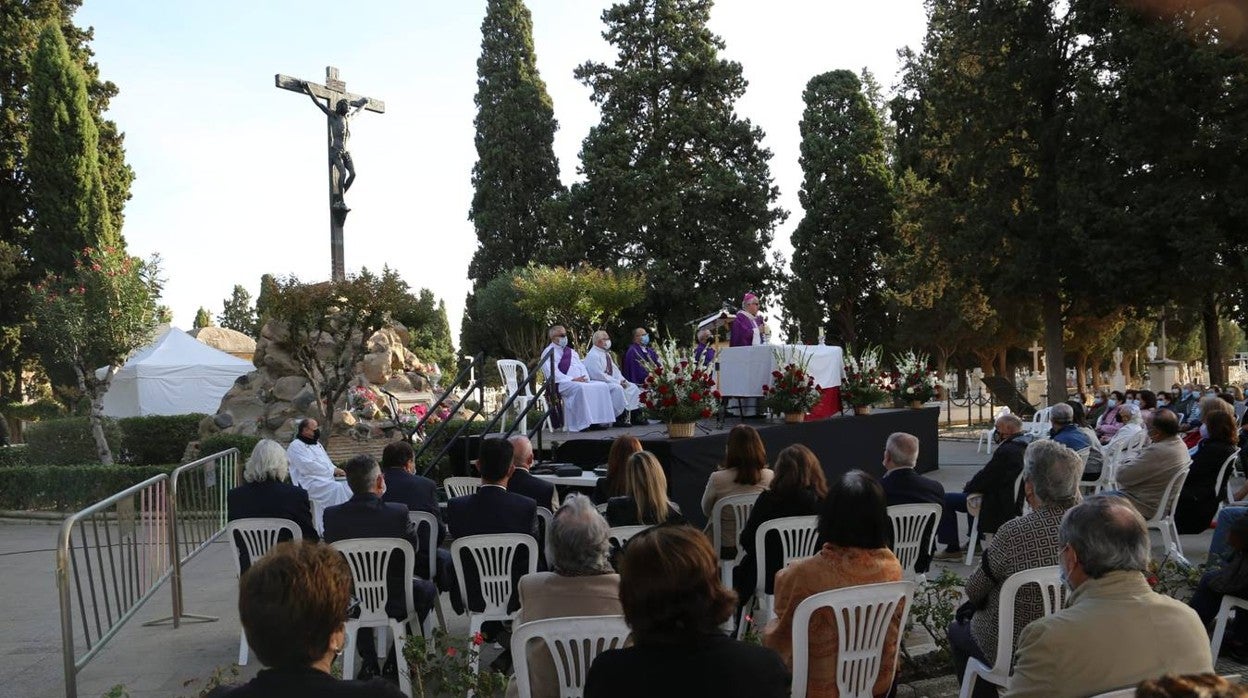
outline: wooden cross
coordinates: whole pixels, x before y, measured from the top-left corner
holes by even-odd
[[[362,108],[378,113],[385,113],[385,102],[347,92],[345,82],[340,79],[337,68],[330,66],[326,68],[325,85],[320,85],[281,74],[274,75],[276,87],[311,96],[319,104],[321,99],[327,103],[322,109],[327,119],[327,140],[329,179],[331,245],[331,274],[334,281],[345,281],[345,268],[343,252],[343,227],[348,209],[345,204],[344,195],[354,177],[354,167],[346,148],[348,134],[347,121],[354,112],[339,114],[334,111],[342,99],[357,112]],[[343,180],[344,171],[348,173]]]

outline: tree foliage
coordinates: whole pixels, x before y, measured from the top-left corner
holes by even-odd
[[[155,324],[160,286],[158,260],[145,261],[127,255],[121,247],[106,246],[102,248],[87,247],[77,254],[71,271],[64,274],[50,274],[30,289],[31,308],[40,321],[35,328],[46,366],[67,366],[73,371],[80,391],[91,403],[91,421],[101,464],[112,464],[112,454],[102,429],[103,399],[113,378],[132,351],[149,341]],[[101,376],[96,373],[98,367],[105,367]]]
[[[259,337],[259,326],[256,309],[252,305],[252,300],[248,291],[241,285],[234,285],[230,298],[223,300],[223,310],[217,319],[221,327],[234,330],[252,337]]]
[[[775,262],[766,258],[775,227],[786,215],[775,203],[778,193],[768,169],[769,151],[761,146],[763,131],[736,114],[734,106],[747,87],[739,64],[718,57],[725,43],[708,28],[710,0],[627,0],[604,11],[605,37],[616,49],[614,64],[588,62],[577,68],[574,75],[592,90],[591,101],[600,108],[601,119],[582,143],[580,170],[586,180],[572,189],[572,217],[583,232],[589,263],[606,270],[620,266],[644,272],[647,283],[645,303],[627,316],[629,321],[681,324],[749,291],[774,291]]]
[[[212,326],[212,318],[210,312],[205,308],[201,306],[197,312],[193,324],[193,329],[199,329]]]
[[[569,342],[578,347],[608,318],[617,317],[623,309],[631,307],[641,301],[644,295],[645,277],[639,272],[605,270],[582,265],[575,268],[529,266],[517,274],[513,282],[519,294],[516,305],[524,313],[547,326],[561,324],[569,331]]]
[[[450,333],[450,329],[444,301],[437,299],[430,290],[421,288],[417,294],[408,294],[404,303],[394,310],[394,318],[410,330],[410,338],[408,346],[422,361],[437,363],[444,373],[453,372],[458,363],[455,350]]]
[[[858,345],[861,330],[867,329],[866,342],[879,342],[883,315],[881,261],[892,248],[893,212],[893,181],[886,150],[882,115],[877,112],[858,76],[844,69],[817,75],[809,81],[803,95],[806,106],[801,124],[801,161],[804,177],[799,199],[806,213],[791,236],[794,249],[791,267],[796,284],[790,284],[785,295],[786,310],[802,308],[814,326],[826,328],[833,339],[844,345]]]

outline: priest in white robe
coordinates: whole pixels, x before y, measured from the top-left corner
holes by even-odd
[[[584,364],[577,353],[568,344],[567,332],[564,327],[555,325],[548,332],[551,343],[542,354],[541,370],[551,372],[550,357],[554,360],[553,376],[563,407],[564,427],[571,432],[580,432],[593,425],[609,425],[615,421],[610,388],[605,384],[591,380]]]
[[[641,390],[638,386],[624,378],[621,370],[610,352],[611,342],[606,331],[598,330],[591,337],[592,344],[583,362],[591,380],[604,383],[610,386],[613,406],[617,414],[616,426],[628,426],[630,417],[634,424],[643,423],[639,414]]]
[[[311,418],[299,420],[296,437],[287,448],[291,483],[306,490],[312,506],[313,522],[318,532],[323,532],[323,512],[326,508],[347,502],[352,495],[346,482],[335,480],[335,476],[345,475],[342,470],[335,467],[324,448],[319,442],[320,432],[317,421]]]

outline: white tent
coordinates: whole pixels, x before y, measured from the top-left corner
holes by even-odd
[[[254,370],[253,364],[206,345],[178,328],[170,328],[152,343],[133,354],[114,377],[104,398],[104,415],[114,417],[200,413],[214,414],[220,405],[222,398],[238,377]],[[100,368],[96,374],[102,378],[106,368]]]

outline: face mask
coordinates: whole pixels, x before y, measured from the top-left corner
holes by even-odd
[[[556,338],[556,345],[562,348],[567,346],[568,341],[566,336]]]
[[[1069,574],[1065,567],[1061,561],[1061,557],[1059,557],[1059,578],[1063,584],[1068,590],[1073,591],[1069,577]]]
[[[1182,398],[1186,399],[1186,398],[1190,397],[1191,393],[1191,391],[1187,389],[1182,389],[1181,394]]]
[[[1162,407],[1164,407],[1169,405],[1169,401],[1164,399],[1163,399],[1158,401],[1158,405]]]
[[[1116,407],[1118,403],[1117,399],[1111,398],[1107,401],[1108,406],[1111,408]]]
[[[1209,436],[1206,424],[1201,424],[1199,431],[1200,435],[1202,439],[1207,439]]]
[[[641,338],[641,343],[644,347],[644,345],[648,345],[650,340],[648,335],[643,335]]]
[[[610,350],[610,349],[612,345],[611,340],[610,341],[609,339],[604,342],[603,347],[604,350]]]
[[[1137,399],[1131,401],[1133,405],[1137,406],[1137,407],[1141,405],[1141,400]]]
[[[1216,397],[1216,393],[1215,393],[1211,391],[1207,391],[1205,394],[1206,397]]]
[[[1104,397],[1097,396],[1094,401],[1093,405],[1099,405],[1105,401]]]

